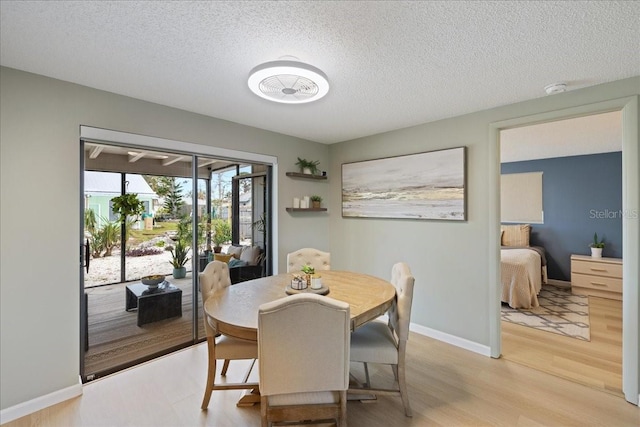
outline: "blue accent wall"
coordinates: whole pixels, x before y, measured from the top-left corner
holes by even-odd
[[[572,254],[590,254],[589,244],[592,243],[594,231],[605,240],[604,257],[622,258],[622,152],[609,153],[504,163],[501,167],[502,174],[543,171],[543,198],[544,224],[532,224],[531,245],[542,246],[546,249],[548,266],[548,275],[550,279],[569,281],[571,275],[570,258]]]

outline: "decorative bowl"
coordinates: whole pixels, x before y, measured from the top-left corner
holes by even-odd
[[[145,285],[146,285],[151,289],[157,288],[165,279],[165,276],[161,275],[148,275],[150,276],[145,276],[141,278],[141,282]]]

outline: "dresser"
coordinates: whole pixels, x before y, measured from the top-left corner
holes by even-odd
[[[622,259],[616,258],[594,258],[590,256],[578,255],[571,255],[571,287],[574,294],[595,296],[619,300],[622,300]]]

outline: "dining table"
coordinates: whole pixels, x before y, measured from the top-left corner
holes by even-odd
[[[386,313],[395,299],[395,287],[387,280],[358,272],[326,270],[318,272],[324,289],[318,290],[308,288],[300,291],[292,290],[289,286],[296,273],[284,273],[238,283],[217,291],[204,302],[204,310],[210,323],[220,334],[246,340],[257,341],[258,331],[258,310],[261,305],[287,296],[293,293],[308,292],[321,293],[331,298],[348,303],[350,307],[350,326],[352,330]],[[259,403],[259,390],[255,389],[242,397],[237,406],[245,406]]]
[[[218,291],[204,302],[204,311],[217,331],[221,334],[242,339],[257,341],[258,317],[258,308],[263,304],[288,296],[287,288],[294,276],[294,273],[284,273],[238,283]],[[357,272],[328,270],[319,272],[323,287],[328,289],[326,296],[350,304],[351,331],[383,314],[390,308],[395,297],[395,287],[387,280]],[[315,292],[310,287],[300,292]]]

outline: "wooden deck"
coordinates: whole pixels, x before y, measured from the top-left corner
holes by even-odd
[[[164,353],[193,343],[193,311],[191,273],[185,279],[177,279],[167,276],[167,280],[182,290],[182,316],[137,326],[137,311],[125,311],[126,285],[138,282],[133,282],[89,288],[85,290],[88,296],[88,331],[89,347],[85,354],[85,375],[92,375],[97,378]],[[202,303],[198,297],[198,338],[205,338],[204,326],[202,322]]]

